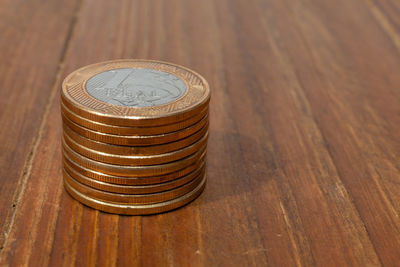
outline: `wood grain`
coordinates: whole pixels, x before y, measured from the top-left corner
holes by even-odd
[[[7,266],[332,266],[397,266],[400,261],[400,137],[400,75],[400,6],[396,1],[352,0],[325,1],[253,0],[173,0],[168,2],[160,0],[83,0],[78,5],[74,2],[40,5],[34,1],[16,6],[10,1],[1,1],[0,18],[0,31],[10,35],[23,28],[30,34],[18,37],[35,39],[39,36],[54,36],[51,40],[31,42],[15,45],[21,39],[0,37],[1,53],[17,55],[0,64],[1,121],[5,127],[0,130],[1,188],[0,207],[3,241],[0,254],[0,264]],[[146,58],[170,61],[194,69],[206,77],[212,89],[206,190],[198,200],[176,211],[154,216],[117,216],[90,209],[73,200],[63,189],[61,170],[61,118],[58,98],[61,79],[76,68],[92,63],[115,58]],[[55,23],[39,26],[40,15],[51,11]],[[38,15],[21,20],[34,6]],[[23,79],[19,75],[29,70],[35,73]],[[7,97],[9,86],[15,86],[11,98]],[[18,101],[27,105],[24,109],[15,105]],[[47,57],[38,59],[43,49]],[[43,71],[34,68],[43,63]]]
[[[55,82],[55,78],[67,43],[77,1],[52,1],[45,3],[36,0],[22,1],[6,0],[0,2],[0,124],[0,213],[0,247],[2,247],[8,231],[8,227],[13,218],[20,194],[24,189],[31,168],[32,158],[35,154],[37,141],[41,137],[40,124],[45,116],[48,103]]]

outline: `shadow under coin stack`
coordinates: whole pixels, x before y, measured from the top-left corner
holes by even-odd
[[[210,91],[207,82],[198,74],[184,67],[164,62],[145,60],[116,60],[90,65],[79,69],[67,76],[62,85],[61,106],[64,133],[62,138],[63,154],[63,171],[65,188],[73,197],[88,206],[107,212],[121,214],[140,215],[158,213],[181,207],[199,196],[205,186],[206,151],[208,134],[208,108],[210,97]]]

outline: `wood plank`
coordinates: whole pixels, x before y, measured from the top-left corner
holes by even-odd
[[[200,198],[184,208],[154,216],[120,216],[103,213],[83,206],[68,195],[62,186],[60,147],[61,127],[59,101],[50,101],[33,160],[0,259],[0,265],[81,266],[307,266],[323,265],[346,266],[391,266],[399,262],[399,221],[398,154],[399,106],[393,106],[399,99],[398,52],[393,37],[387,33],[371,11],[371,5],[359,0],[320,1],[234,0],[172,0],[167,2],[160,0],[84,0],[80,9],[61,68],[62,77],[78,67],[99,61],[117,58],[152,58],[170,61],[193,68],[206,77],[212,88],[210,137],[208,151],[207,188]],[[61,79],[57,79],[53,94],[58,98]]]
[[[231,35],[221,39],[231,41],[224,46],[233,48],[232,40],[235,34],[232,29],[246,33],[246,38],[237,38],[236,54],[224,58],[248,58],[243,64],[225,63],[230,66],[226,72],[232,72],[232,83],[228,86],[230,94],[237,95],[231,98],[234,106],[233,113],[240,131],[248,138],[257,139],[266,158],[260,162],[267,162],[278,171],[274,176],[280,188],[279,194],[282,200],[282,211],[287,215],[289,224],[295,228],[292,234],[294,237],[293,248],[299,251],[299,257],[304,265],[314,264],[319,265],[327,261],[340,265],[345,265],[349,262],[364,264],[375,264],[379,262],[356,210],[339,177],[314,118],[307,99],[302,91],[294,71],[286,57],[284,51],[280,51],[279,42],[271,38],[271,29],[266,27],[262,11],[256,3],[246,4],[235,1],[230,8],[221,13],[238,14],[232,20]],[[249,166],[256,159],[253,148],[246,151],[250,140],[242,146],[244,156],[251,159],[244,165]],[[253,174],[251,182],[254,186],[253,191],[262,186],[264,178]],[[281,13],[269,10],[268,15],[274,18],[281,18]],[[239,73],[245,78],[240,83],[237,77]],[[239,88],[248,88],[247,92]],[[254,106],[253,113],[249,106]],[[230,32],[226,28],[223,33]],[[256,203],[266,203],[261,200]],[[240,10],[240,14],[234,10]],[[261,191],[259,198],[263,196]]]
[[[49,1],[45,3],[35,0],[23,1],[6,0],[0,2],[0,125],[0,196],[0,247],[3,247],[4,240],[8,233],[8,227],[14,216],[15,208],[19,203],[19,193],[24,188],[31,166],[30,159],[35,152],[36,142],[40,135],[40,123],[45,115],[48,101],[53,97],[51,89],[53,88],[60,60],[63,56],[64,50],[77,1]]]
[[[382,263],[389,266],[398,263],[400,259],[399,210],[399,187],[396,181],[400,177],[398,155],[399,142],[397,137],[399,117],[398,90],[394,90],[400,83],[399,78],[395,70],[399,68],[399,55],[385,34],[378,26],[362,1],[311,2],[306,0],[293,7],[287,1],[263,6],[263,11],[281,13],[280,17],[266,16],[274,19],[269,21],[269,28],[271,32],[275,31],[275,38],[279,39],[283,51],[288,54],[289,59],[296,68],[296,74],[309,101],[313,114],[339,173],[342,182],[351,196]],[[292,28],[288,25],[299,25]]]

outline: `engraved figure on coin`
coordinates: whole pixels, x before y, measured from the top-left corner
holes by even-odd
[[[97,99],[110,104],[129,107],[150,107],[165,104],[174,101],[183,95],[186,90],[186,85],[181,79],[169,73],[157,70],[136,68],[128,68],[124,69],[116,69],[100,73],[90,78],[86,84],[86,89],[90,95]]]

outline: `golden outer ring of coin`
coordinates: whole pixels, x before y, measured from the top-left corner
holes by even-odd
[[[142,194],[155,193],[165,191],[176,188],[187,183],[192,180],[199,175],[205,173],[205,164],[204,162],[195,170],[187,175],[178,178],[167,182],[158,184],[150,185],[118,185],[100,181],[93,179],[81,174],[70,166],[65,160],[63,163],[64,170],[72,177],[79,182],[93,188],[100,190],[114,193],[133,194]]]
[[[208,134],[208,124],[201,129],[195,133],[185,138],[172,142],[164,144],[148,146],[129,146],[115,145],[104,143],[98,141],[92,140],[82,136],[75,132],[70,128],[67,125],[63,124],[64,134],[68,135],[71,139],[80,144],[90,149],[105,153],[109,153],[117,155],[147,155],[162,154],[178,150],[191,145],[201,139],[204,135]]]
[[[127,215],[144,215],[155,214],[164,212],[176,209],[185,205],[189,203],[198,197],[203,191],[205,187],[206,183],[206,177],[205,175],[202,181],[195,189],[188,193],[178,198],[164,202],[160,203],[143,205],[121,204],[109,202],[104,201],[93,198],[88,197],[76,190],[72,187],[64,180],[64,186],[66,190],[72,197],[85,205],[95,209],[110,213],[116,214]]]
[[[178,171],[159,176],[139,177],[126,177],[110,175],[99,172],[82,166],[70,159],[67,154],[63,153],[63,160],[64,166],[68,165],[80,174],[98,181],[126,186],[133,185],[151,185],[169,182],[173,180],[179,179],[187,175],[201,167],[205,162],[205,154],[198,160],[194,163]]]
[[[61,98],[65,106],[78,115],[87,119],[111,125],[122,126],[148,126],[169,124],[185,120],[196,114],[208,105],[210,98],[210,90],[207,81],[199,74],[187,68],[178,65],[160,61],[136,59],[128,59],[103,62],[86,66],[74,71],[65,78],[62,84]],[[86,82],[93,76],[102,72],[121,68],[146,68],[169,73],[181,79],[186,85],[186,91],[184,95],[176,100],[166,104],[150,107],[124,107],[110,104],[97,100],[88,93],[86,89]]]
[[[202,155],[206,153],[206,146],[202,147],[198,152],[180,160],[169,163],[147,166],[127,166],[117,165],[99,162],[93,160],[81,155],[73,150],[63,141],[63,150],[72,160],[80,165],[93,170],[107,174],[120,176],[131,177],[136,177],[157,176],[175,172],[184,168],[197,161]]]
[[[124,136],[107,134],[94,131],[83,127],[75,123],[70,120],[62,113],[62,117],[64,124],[68,125],[70,128],[79,134],[89,139],[95,140],[100,142],[119,145],[134,146],[144,146],[160,144],[172,142],[186,137],[198,131],[204,126],[208,124],[208,114],[197,123],[187,128],[178,131],[165,134],[145,136]]]
[[[191,117],[186,120],[172,124],[163,125],[159,126],[145,127],[132,127],[114,126],[89,120],[79,116],[74,113],[70,110],[61,102],[61,110],[64,115],[70,120],[75,123],[79,125],[98,132],[115,135],[121,135],[134,136],[143,135],[141,136],[163,134],[178,131],[186,128],[197,123],[204,117],[208,114],[208,107],[207,107],[199,113]]]
[[[193,190],[201,182],[204,175],[199,175],[189,182],[177,188],[169,190],[163,192],[143,194],[127,194],[115,193],[107,192],[95,189],[80,183],[71,177],[68,173],[64,171],[64,180],[66,180],[71,187],[85,195],[93,198],[98,199],[109,202],[125,204],[150,204],[164,202],[173,199],[177,198]]]
[[[79,144],[64,134],[63,139],[66,144],[75,151],[84,156],[94,160],[106,163],[121,165],[138,166],[161,164],[170,162],[178,160],[193,154],[197,151],[204,145],[207,143],[208,135],[203,136],[200,140],[185,148],[175,151],[162,154],[144,156],[138,155],[116,155],[108,153],[100,152],[91,149]]]

